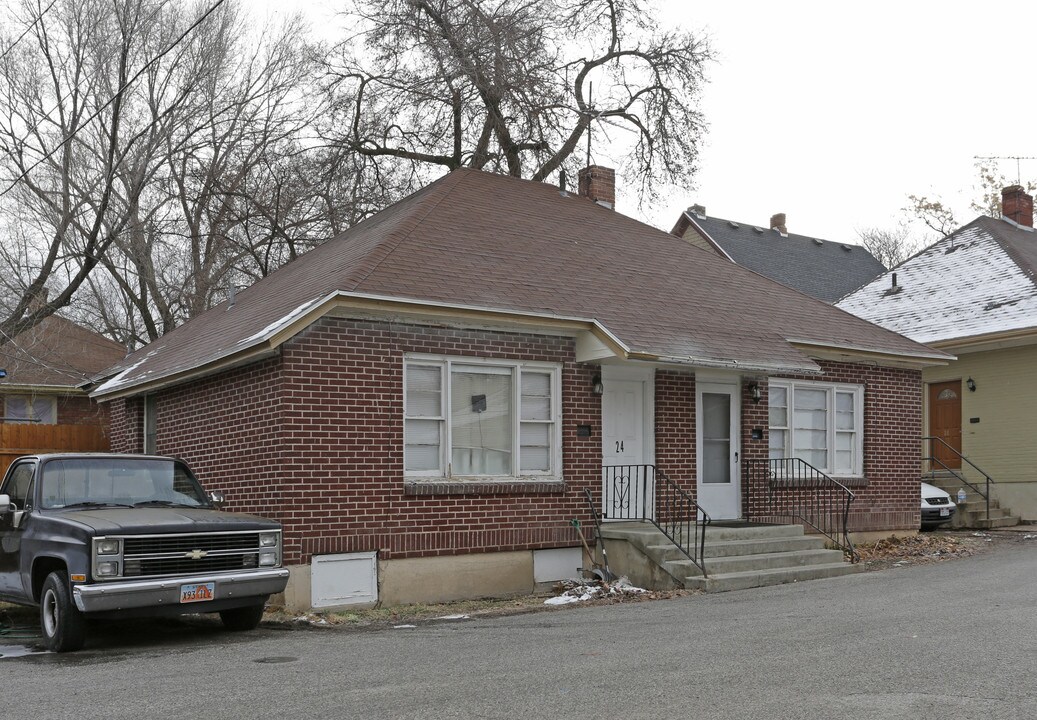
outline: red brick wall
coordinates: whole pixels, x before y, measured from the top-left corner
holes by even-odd
[[[283,395],[280,358],[272,358],[191,383],[160,391],[155,394],[157,419],[156,453],[180,457],[189,463],[207,491],[220,490],[226,494],[229,510],[249,512],[280,520],[291,501],[281,471],[283,449],[282,428]],[[143,399],[129,399],[112,402],[112,448],[122,452],[143,452]]]
[[[589,391],[596,367],[575,363],[575,341],[570,338],[324,318],[282,346],[280,356],[157,393],[158,452],[183,457],[195,468],[206,487],[226,492],[232,509],[258,513],[284,522],[286,563],[307,563],[313,554],[378,550],[382,559],[571,546],[578,544],[569,520],[589,521],[584,487],[600,499],[601,447],[600,398]],[[456,484],[431,487],[403,482],[403,361],[406,353],[559,362],[562,368],[564,486],[479,486],[458,494]],[[865,472],[869,485],[859,490],[852,523],[855,529],[917,528],[917,438],[921,430],[920,372],[824,362],[827,380],[865,384]],[[659,370],[656,375],[656,465],[694,494],[695,462],[695,379],[693,374]],[[766,381],[760,380],[764,401],[752,404],[743,382],[742,458],[767,458]],[[113,450],[138,451],[143,448],[141,399],[113,401],[111,409]],[[591,426],[591,437],[577,437],[578,425]],[[753,426],[764,429],[762,440],[750,439]]]
[[[409,326],[324,318],[285,344],[279,357],[156,394],[159,453],[178,455],[191,463],[207,488],[226,491],[230,509],[258,513],[284,522],[286,563],[307,563],[313,554],[378,550],[381,558],[444,555],[578,545],[570,519],[590,520],[582,488],[589,487],[600,495],[601,432],[600,399],[589,390],[597,368],[574,363],[575,342],[570,338]],[[479,492],[456,494],[457,486],[432,488],[404,484],[402,362],[409,351],[453,356],[558,362],[562,364],[564,486],[475,488]],[[120,451],[142,450],[142,400],[113,402],[113,442]],[[591,437],[577,437],[577,425],[591,425]]]
[[[287,552],[290,562],[307,562],[312,554],[377,550],[385,558],[488,552],[576,545],[576,538],[568,522],[574,517],[589,519],[583,487],[600,493],[600,399],[589,392],[595,368],[575,364],[572,338],[408,326],[325,318],[294,338],[283,349],[285,390],[283,479],[290,494],[283,519],[292,543]],[[456,356],[561,362],[562,366],[564,488],[540,492],[519,488],[469,494],[415,494],[405,486],[403,474],[403,412],[402,375],[404,354],[413,352]],[[577,438],[576,427],[581,424],[592,425],[592,437]]]
[[[657,467],[693,497],[696,497],[696,425],[695,421],[696,395],[695,377],[693,373],[657,370],[655,377],[655,431],[656,445],[655,454]]]
[[[921,371],[821,361],[824,377],[805,376],[800,379],[864,385],[864,417],[863,466],[866,485],[859,483],[852,486],[855,497],[851,510],[850,529],[856,531],[906,529],[917,529],[919,525],[919,439],[922,434]],[[761,445],[764,458],[767,446],[765,440]],[[766,422],[761,418],[766,437]]]
[[[109,407],[111,447],[113,451],[133,453],[143,452],[143,428],[142,424],[143,410],[143,401],[139,398],[124,399],[126,398],[103,403]]]
[[[109,413],[106,405],[100,405],[91,398],[84,396],[58,396],[57,401],[57,424],[90,425],[100,425],[107,428],[109,424]]]

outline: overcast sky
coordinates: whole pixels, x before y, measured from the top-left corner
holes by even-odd
[[[954,207],[960,223],[973,219],[968,204],[975,192],[974,156],[1037,156],[1037,116],[1034,90],[1037,26],[1037,0],[1004,0],[995,4],[909,0],[767,2],[762,0],[700,2],[666,0],[659,2],[664,21],[708,33],[720,58],[711,68],[702,107],[709,125],[696,189],[672,189],[662,205],[645,214],[637,213],[635,200],[618,187],[618,209],[669,231],[683,208],[697,201],[710,215],[764,226],[774,212],[785,212],[790,232],[855,243],[857,228],[894,225],[910,194],[942,195]],[[304,10],[321,32],[331,27],[335,0],[259,0],[266,7]],[[1022,177],[1037,177],[1037,160],[1021,161]],[[1014,181],[1016,161],[1002,161],[1001,170]]]

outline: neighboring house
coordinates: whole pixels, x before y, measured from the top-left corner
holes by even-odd
[[[613,171],[595,166],[581,176],[581,197],[550,185],[460,169],[341,234],[112,367],[92,395],[111,407],[115,449],[175,454],[191,462],[207,485],[224,492],[234,508],[280,519],[285,527],[285,559],[293,574],[285,600],[292,606],[411,602],[528,592],[539,582],[574,576],[581,559],[571,520],[591,521],[585,489],[608,520],[645,515],[662,520],[676,511],[655,497],[695,498],[715,522],[774,515],[770,497],[816,500],[820,487],[840,497],[833,476],[856,491],[850,518],[851,531],[913,531],[919,524],[917,473],[921,369],[951,358],[778,284],[615,211]],[[825,472],[805,479],[802,464],[790,459],[775,486],[774,464],[796,455]]]
[[[885,270],[884,266],[863,247],[792,234],[787,231],[785,213],[772,215],[769,228],[707,216],[704,206],[694,205],[684,212],[671,233],[697,246],[714,252],[742,266],[813,297],[832,303],[872,280]]]
[[[3,404],[3,416],[0,425],[0,471],[5,471],[11,460],[20,454],[64,450],[108,450],[107,411],[98,405],[81,386],[92,376],[124,358],[127,353],[121,345],[64,318],[53,315],[0,346],[0,398]]]
[[[1029,386],[1037,366],[1037,238],[1033,226],[1033,199],[1018,185],[1002,190],[1003,218],[979,217],[839,302],[836,306],[958,357],[946,367],[932,367],[923,371],[926,436],[942,438],[933,442],[937,469],[958,471],[985,492],[985,479],[977,467],[993,478],[993,497],[1003,506],[991,518],[997,526],[999,517],[1010,518],[1007,507],[1028,521],[1037,521],[1037,444],[1032,440],[1037,414]],[[952,477],[946,483],[953,495],[963,486]],[[979,500],[976,489],[964,487],[970,501]]]

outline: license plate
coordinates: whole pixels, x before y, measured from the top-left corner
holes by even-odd
[[[940,511],[940,515],[941,517],[945,517],[949,516],[949,508],[941,508]]]
[[[187,603],[209,601],[214,600],[214,582],[206,582],[208,583],[186,584],[181,586],[180,591],[180,603]]]

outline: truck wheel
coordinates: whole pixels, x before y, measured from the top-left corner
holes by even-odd
[[[260,604],[221,611],[219,613],[221,619],[226,629],[233,631],[245,631],[252,630],[259,626],[263,616],[264,605]]]
[[[81,648],[85,641],[85,619],[75,606],[71,596],[68,584],[61,572],[51,572],[43,584],[40,608],[44,645],[48,650],[59,653],[75,651]]]

